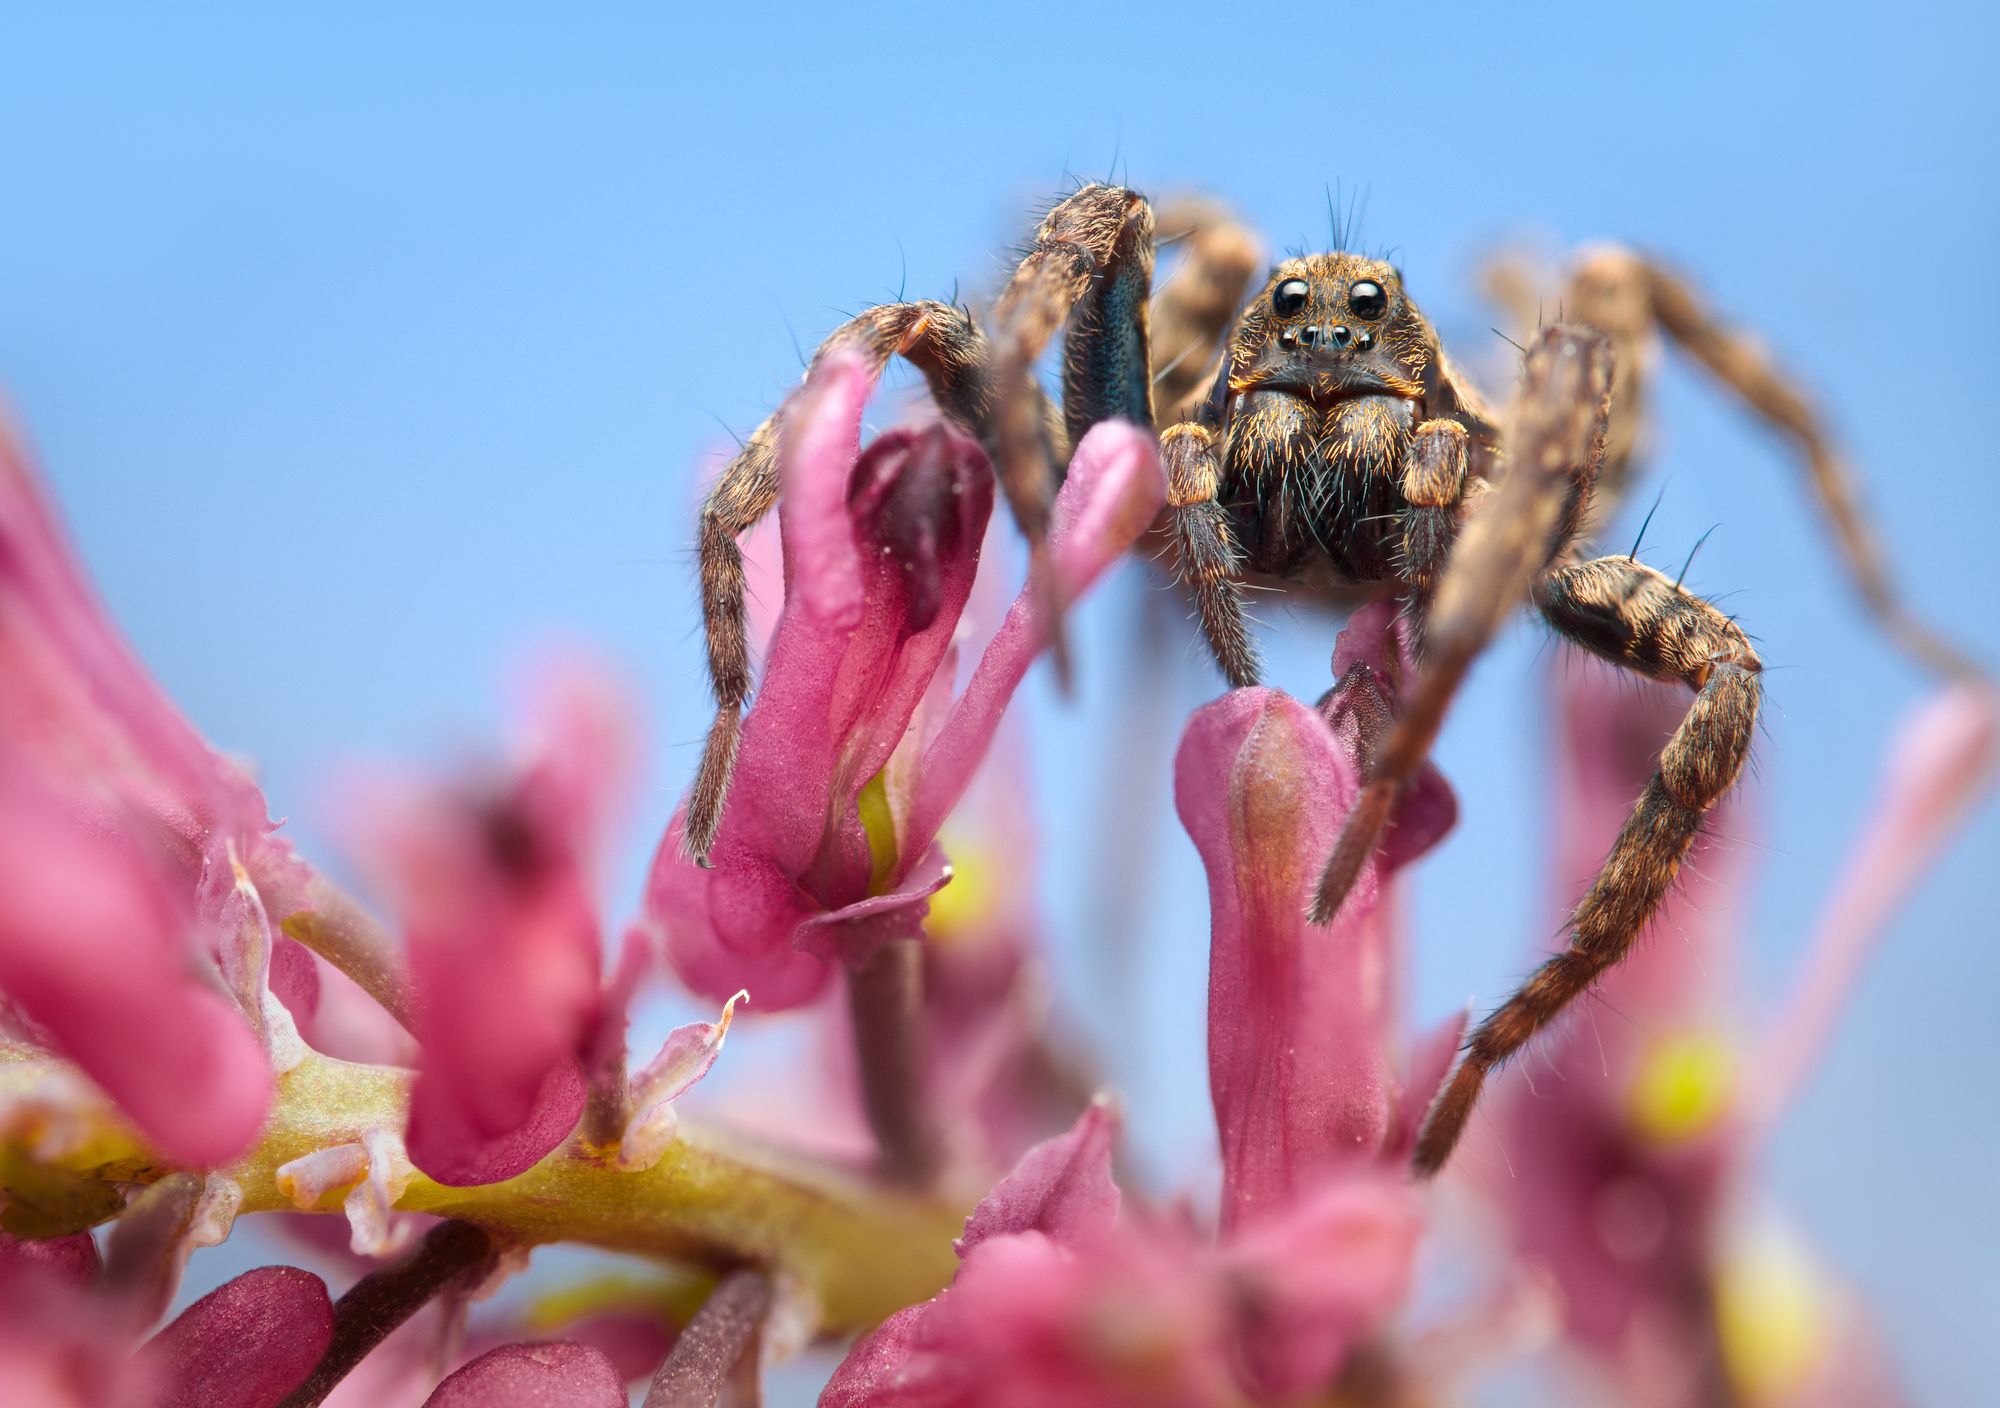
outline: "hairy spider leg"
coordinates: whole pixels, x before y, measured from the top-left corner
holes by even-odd
[[[1554,569],[1537,584],[1534,601],[1550,625],[1565,638],[1624,668],[1661,680],[1679,680],[1697,692],[1590,888],[1568,921],[1568,945],[1542,963],[1517,992],[1479,1024],[1468,1040],[1464,1057],[1428,1113],[1413,1156],[1414,1171],[1428,1177],[1441,1169],[1461,1136],[1487,1075],[1590,988],[1600,975],[1621,961],[1669,891],[1707,813],[1736,782],[1747,758],[1759,711],[1761,663],[1741,630],[1715,607],[1644,565],[1621,555]]]

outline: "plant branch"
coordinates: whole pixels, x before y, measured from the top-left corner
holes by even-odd
[[[572,1140],[511,1181],[478,1187],[447,1187],[414,1172],[393,1207],[472,1223],[505,1242],[524,1245],[571,1242],[719,1268],[756,1265],[784,1272],[819,1302],[821,1330],[834,1335],[870,1327],[895,1310],[929,1297],[949,1282],[956,1264],[951,1247],[967,1209],[944,1200],[891,1188],[821,1162],[804,1159],[686,1122],[658,1162],[644,1171],[621,1171]],[[402,1130],[412,1073],[398,1068],[350,1064],[313,1053],[280,1079],[272,1116],[258,1144],[237,1164],[218,1172],[242,1188],[241,1213],[298,1210],[274,1178],[277,1167],[307,1153],[359,1141],[367,1130]],[[73,1129],[60,1154],[43,1153],[36,1165],[77,1191],[59,1206],[77,1208],[76,1226],[47,1224],[36,1236],[79,1230],[105,1218],[104,1200],[80,1195],[91,1187],[157,1180],[177,1170],[157,1160],[108,1105],[69,1116]],[[12,1059],[0,1046],[0,1105],[34,1106],[58,1078],[73,1091],[75,1076],[58,1062]],[[32,1133],[0,1134],[0,1164],[33,1157]],[[313,1211],[338,1213],[343,1190],[332,1190]]]

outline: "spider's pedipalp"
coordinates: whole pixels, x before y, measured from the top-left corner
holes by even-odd
[[[1167,477],[1172,536],[1180,577],[1194,595],[1203,633],[1232,688],[1259,684],[1262,669],[1255,644],[1247,628],[1240,579],[1242,559],[1225,511],[1215,499],[1220,475],[1213,432],[1200,424],[1188,423],[1170,428],[1162,437],[1161,454]]]

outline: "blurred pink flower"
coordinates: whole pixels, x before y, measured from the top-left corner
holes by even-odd
[[[1891,904],[1994,775],[1997,711],[1990,691],[1958,686],[1924,710],[1894,752],[1869,831],[1809,956],[1798,997],[1754,1051],[1739,1033],[1734,972],[1747,853],[1732,841],[1749,825],[1741,799],[1719,805],[1647,940],[1599,984],[1596,1002],[1616,1020],[1579,1016],[1540,1045],[1530,1070],[1507,1076],[1460,1167],[1502,1212],[1515,1254],[1552,1275],[1559,1293],[1563,1337],[1575,1360],[1644,1408],[1684,1408],[1719,1401],[1761,1404],[1899,1402],[1864,1317],[1830,1275],[1756,1206],[1753,1177],[1767,1129],[1832,1021],[1832,1011]],[[1578,661],[1559,685],[1558,871],[1564,894],[1591,874],[1685,708],[1683,696]]]
[[[25,1034],[72,1060],[105,1089],[160,1152],[176,1162],[213,1166],[246,1149],[263,1121],[273,1085],[266,1022],[290,1018],[264,1009],[266,989],[275,986],[287,1007],[308,1014],[317,995],[309,955],[274,935],[262,910],[244,910],[240,863],[288,874],[303,870],[273,835],[257,787],[195,734],[124,645],[85,583],[15,441],[0,424],[0,983],[35,1029]]]
[[[1045,641],[1031,589],[1023,591],[959,697],[951,699],[953,639],[975,576],[992,497],[992,473],[980,449],[945,426],[888,432],[858,452],[860,419],[875,380],[863,363],[836,356],[819,368],[787,413],[779,455],[786,594],[754,705],[746,719],[732,786],[707,869],[683,856],[678,818],[658,850],[645,908],[679,974],[695,990],[718,1001],[742,987],[767,1011],[797,1006],[819,993],[836,959],[858,964],[883,942],[918,934],[930,897],[951,878],[936,831],[969,782],[1011,695]],[[1051,555],[1064,598],[1072,601],[1143,532],[1165,498],[1156,449],[1145,434],[1115,422],[1096,428],[1080,447],[1057,503]]]
[[[19,1241],[0,1233],[0,1401],[17,1408],[272,1408],[305,1378],[331,1341],[333,1308],[320,1278],[292,1267],[272,1266],[246,1272],[199,1299],[133,1353],[133,1310],[128,1292],[101,1284],[100,1262],[88,1234],[39,1243]]]
[[[975,1210],[956,1246],[962,1263],[952,1286],[931,1301],[899,1312],[854,1347],[819,1400],[823,1408],[978,1408],[1036,1404],[1173,1405],[1189,1408],[1287,1400],[1329,1387],[1354,1340],[1374,1329],[1403,1295],[1417,1224],[1408,1190],[1376,1178],[1355,1178],[1325,1189],[1251,1235],[1208,1244],[1179,1221],[1123,1218],[1110,1164],[1118,1123],[1107,1105],[1098,1102],[1067,1133],[1035,1146]]]

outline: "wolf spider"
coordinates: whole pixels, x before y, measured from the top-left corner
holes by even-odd
[[[987,446],[1006,500],[1036,552],[1067,448],[1109,416],[1160,428],[1171,543],[1205,638],[1232,686],[1256,685],[1261,672],[1242,606],[1248,574],[1338,595],[1398,597],[1417,665],[1385,734],[1369,749],[1363,790],[1326,864],[1310,908],[1316,923],[1335,916],[1409,780],[1427,756],[1457,686],[1508,615],[1526,600],[1562,638],[1636,673],[1689,686],[1695,697],[1569,926],[1569,942],[1470,1034],[1460,1063],[1429,1113],[1413,1161],[1420,1176],[1437,1172],[1458,1140],[1487,1075],[1622,958],[1664,897],[1708,812],[1742,772],[1759,711],[1761,663],[1744,632],[1714,606],[1630,555],[1587,557],[1582,545],[1594,502],[1624,488],[1637,439],[1639,392],[1660,329],[1798,447],[1848,568],[1873,614],[1912,654],[1951,674],[1974,668],[1902,609],[1828,437],[1802,398],[1745,339],[1716,323],[1680,281],[1626,250],[1597,250],[1575,268],[1562,302],[1572,322],[1540,330],[1525,350],[1512,408],[1497,416],[1448,356],[1391,264],[1343,251],[1284,260],[1245,303],[1259,255],[1249,234],[1205,207],[1167,215],[1188,246],[1177,276],[1154,297],[1155,212],[1138,193],[1091,184],[1054,206],[981,326],[965,308],[927,300],[874,306],[833,331],[814,356],[856,351],[878,368],[897,355],[918,367],[943,414]],[[716,483],[701,512],[699,546],[708,661],[718,707],[688,804],[689,852],[704,860],[721,813],[749,684],[739,536],[774,506],[781,410],[759,426]],[[1066,325],[1058,416],[1033,377],[1036,358]]]

